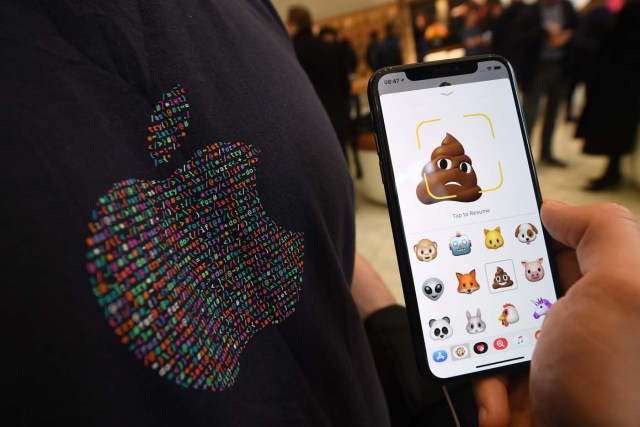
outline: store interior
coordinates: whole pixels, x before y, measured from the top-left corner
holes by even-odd
[[[285,23],[289,8],[295,5],[302,5],[311,11],[315,32],[327,25],[334,27],[349,40],[357,54],[357,68],[351,79],[352,96],[357,97],[358,111],[353,111],[352,116],[368,117],[369,113],[366,94],[367,82],[373,71],[366,65],[365,54],[371,31],[384,32],[385,25],[392,21],[400,33],[403,63],[417,62],[418,58],[414,36],[411,27],[412,18],[422,11],[430,11],[445,23],[451,8],[451,0],[412,1],[356,0],[346,2],[338,0],[273,0],[274,6]],[[570,204],[584,205],[603,202],[613,202],[628,207],[638,218],[640,210],[640,144],[636,144],[636,151],[621,158],[621,169],[623,176],[623,186],[596,192],[583,191],[588,182],[598,176],[607,165],[607,157],[582,154],[583,141],[575,137],[576,123],[559,114],[554,135],[554,145],[555,155],[567,163],[567,168],[556,168],[544,165],[537,165],[537,172],[543,198],[557,199]],[[356,211],[357,247],[360,253],[369,260],[391,289],[398,301],[404,301],[401,287],[384,191],[380,175],[377,156],[371,132],[364,131],[359,135],[356,149],[348,152],[349,166],[353,176],[356,193]],[[465,52],[458,43],[445,42],[433,49],[421,60],[428,61],[462,56]],[[571,110],[578,116],[585,104],[585,85],[578,85],[573,93]],[[530,134],[531,149],[537,160],[539,150],[541,127],[537,122]],[[573,4],[578,11],[587,4],[585,0],[574,0]],[[559,110],[566,111],[566,102]]]

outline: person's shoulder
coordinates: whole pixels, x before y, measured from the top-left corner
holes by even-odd
[[[540,21],[541,6],[539,2],[531,4],[523,4],[518,10],[516,16],[517,21],[521,24],[532,24],[533,22]]]
[[[534,2],[536,3],[523,4],[520,9],[521,13],[521,15],[527,15],[531,16],[534,15],[539,14],[542,8],[542,6],[540,2]]]
[[[573,15],[577,16],[577,12],[575,7],[573,3],[569,0],[562,0],[562,7],[564,8],[565,12],[571,13]]]

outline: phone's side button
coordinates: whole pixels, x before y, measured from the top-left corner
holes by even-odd
[[[377,135],[374,131],[374,136],[376,151],[379,157],[380,153],[379,144]]]
[[[386,185],[385,180],[385,176],[381,161],[379,161],[379,165],[380,169],[381,178],[383,185]]]

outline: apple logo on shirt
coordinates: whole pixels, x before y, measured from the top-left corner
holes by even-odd
[[[239,371],[241,353],[255,334],[269,325],[280,323],[293,313],[301,290],[304,246],[302,233],[284,230],[272,221],[262,207],[257,191],[256,172],[259,150],[240,142],[219,142],[195,152],[193,157],[164,180],[148,181],[130,178],[114,184],[96,203],[89,226],[87,265],[93,293],[120,342],[149,368],[157,371],[159,375],[186,388],[220,391],[234,384]],[[157,164],[170,161],[172,150],[178,147],[188,128],[189,108],[183,88],[176,86],[155,106],[148,141],[152,159]]]

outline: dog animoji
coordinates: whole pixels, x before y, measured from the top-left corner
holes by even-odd
[[[529,244],[535,240],[538,234],[538,230],[533,224],[529,223],[523,223],[518,226],[515,231],[515,236],[520,242],[524,243]]]

